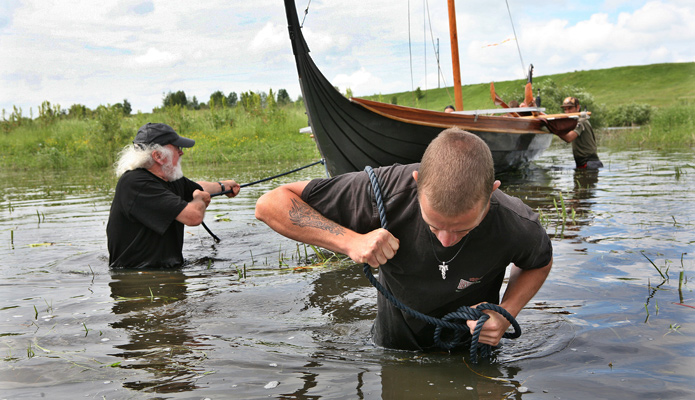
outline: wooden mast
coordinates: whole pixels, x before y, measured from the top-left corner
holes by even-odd
[[[459,56],[457,36],[457,31],[455,9],[454,0],[448,0],[449,27],[453,70],[455,106],[456,111],[463,111],[463,107],[461,87],[461,81],[459,61]]]

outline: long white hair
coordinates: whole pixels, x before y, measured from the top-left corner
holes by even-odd
[[[156,144],[149,144],[145,145],[141,144],[134,145],[128,144],[120,152],[117,160],[114,165],[116,175],[119,177],[128,171],[140,168],[149,169],[155,162],[152,156],[152,152],[155,151],[160,152],[165,159],[170,159],[173,155],[173,151],[169,148]]]

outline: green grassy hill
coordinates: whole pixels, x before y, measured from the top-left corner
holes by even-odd
[[[620,67],[606,69],[574,72],[534,77],[534,86],[541,86],[551,80],[559,87],[571,86],[583,89],[594,97],[595,102],[609,107],[615,107],[629,103],[647,104],[659,108],[686,102],[695,102],[695,62],[688,63],[673,63]],[[446,105],[453,104],[453,87],[422,91],[425,96],[416,101],[413,92],[406,92],[366,96],[370,99],[390,103],[395,95],[398,105],[411,106],[434,110],[443,110]],[[462,95],[465,109],[475,109],[496,108],[490,99],[489,82],[478,84],[462,86]],[[521,93],[526,80],[507,81],[495,82],[495,91],[507,101],[514,97],[513,93]]]

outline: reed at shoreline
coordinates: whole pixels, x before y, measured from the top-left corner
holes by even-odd
[[[308,125],[304,109],[293,105],[287,107],[268,110],[247,111],[240,107],[200,110],[191,110],[181,107],[168,107],[156,113],[125,116],[116,108],[104,107],[96,111],[94,118],[76,119],[59,119],[49,122],[38,120],[31,121],[6,132],[0,132],[0,146],[3,150],[0,156],[0,166],[5,169],[32,169],[111,168],[121,148],[131,143],[139,127],[148,122],[160,122],[169,124],[183,136],[196,140],[196,146],[185,150],[187,164],[216,164],[242,160],[246,162],[293,161],[316,160],[319,156],[314,141],[306,134],[299,133],[299,129]]]
[[[100,107],[92,118],[74,119],[57,118],[51,121],[36,119],[0,133],[0,167],[9,170],[35,169],[40,170],[52,169],[57,170],[78,168],[89,169],[110,169],[119,151],[131,142],[140,126],[148,122],[161,122],[169,124],[182,135],[196,140],[196,146],[186,150],[186,161],[192,165],[219,164],[240,161],[262,163],[272,161],[295,162],[299,163],[320,158],[315,142],[306,134],[299,133],[299,129],[308,125],[302,103],[268,109],[256,109],[248,111],[242,107],[226,107],[203,110],[193,110],[175,106],[165,108],[155,113],[124,116],[118,107]],[[636,129],[598,130],[599,145],[618,148],[681,149],[695,147],[695,106],[688,103],[664,107],[655,111],[649,123]]]

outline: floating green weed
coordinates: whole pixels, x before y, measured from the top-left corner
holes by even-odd
[[[43,212],[39,212],[39,210],[36,210],[37,218],[38,220],[38,224],[40,224],[45,221],[45,216]]]
[[[640,253],[650,262],[650,263],[657,271],[664,280],[668,280],[668,268],[666,271],[666,276],[657,265],[643,252]]]
[[[678,302],[672,301],[670,303],[690,308],[695,308],[695,306],[684,303],[684,297],[683,293],[684,287],[688,283],[688,278],[686,274],[684,262],[684,257],[686,253],[682,253],[680,258],[681,268],[679,272],[678,287],[670,287],[667,285],[670,281],[669,272],[672,261],[668,260],[669,259],[664,260],[664,266],[660,267],[642,251],[641,253],[657,271],[662,281],[658,285],[654,286],[651,285],[651,281],[649,278],[647,287],[649,293],[645,305],[645,309],[647,314],[645,322],[648,322],[650,316],[649,305],[653,298],[654,304],[654,309],[658,316],[659,308],[658,299],[654,296],[659,292],[673,292],[677,290],[678,296]]]
[[[683,334],[679,331],[681,327],[681,325],[679,324],[670,324],[669,326],[669,330],[663,335],[665,336],[668,334],[676,332],[675,333]]]

